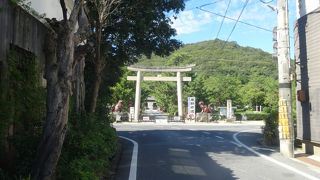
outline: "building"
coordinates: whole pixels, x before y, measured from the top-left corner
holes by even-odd
[[[297,19],[294,31],[295,37],[294,41],[295,45],[296,70],[297,80],[297,99],[296,103],[297,107],[297,138],[302,140],[304,151],[308,154],[320,155],[320,50],[319,52],[320,46],[320,0],[296,0],[297,8]]]

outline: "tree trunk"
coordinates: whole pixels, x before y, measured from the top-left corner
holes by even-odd
[[[79,60],[76,66],[74,70],[75,70],[75,78],[76,76],[75,84],[75,88],[76,106],[76,112],[79,113],[84,112],[85,110],[84,106],[85,94],[85,90],[84,73],[85,63],[85,59],[84,57],[80,59]]]
[[[73,91],[75,94],[74,93],[76,104],[76,113],[81,113],[85,111],[84,100],[85,102],[85,86],[84,77],[85,61],[85,57],[90,48],[88,45],[81,45],[76,48],[75,53],[73,69],[73,79],[72,77],[73,85]]]
[[[55,174],[55,170],[60,156],[67,128],[69,105],[69,100],[72,90],[71,82],[72,76],[72,67],[74,59],[74,31],[77,17],[80,7],[82,4],[83,0],[75,1],[75,4],[70,16],[69,20],[65,19],[61,22],[52,21],[51,25],[54,31],[51,31],[47,37],[46,48],[46,74],[45,74],[47,81],[47,112],[43,135],[38,148],[36,159],[33,165],[31,175],[32,179],[41,180],[53,179]]]
[[[95,112],[96,108],[97,101],[99,93],[99,91],[101,83],[101,75],[103,68],[104,70],[104,65],[103,60],[101,56],[101,26],[98,22],[97,28],[96,41],[96,55],[94,65],[94,78],[92,94],[91,98],[90,107],[89,111],[92,113]]]
[[[38,150],[36,161],[33,167],[32,178],[35,179],[52,179],[61,151],[67,127],[69,104],[69,98],[71,91],[71,84],[70,80],[72,71],[72,66],[74,46],[73,41],[73,32],[68,29],[58,34],[58,38],[49,37],[48,43],[47,59],[46,65],[47,70],[46,74],[47,84],[47,112],[43,135]],[[59,45],[55,44],[59,41]]]

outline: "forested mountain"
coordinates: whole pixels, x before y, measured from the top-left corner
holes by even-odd
[[[227,75],[240,77],[243,83],[248,81],[252,75],[277,78],[276,62],[272,58],[271,54],[255,48],[249,47],[243,47],[234,42],[227,42],[218,39],[214,40],[184,45],[183,47],[176,51],[168,57],[164,57],[154,56],[150,59],[144,57],[135,65],[158,66],[168,66],[192,64],[196,64],[195,72],[199,75],[211,76],[218,75]]]
[[[195,96],[198,101],[202,100],[209,104],[220,106],[226,105],[226,100],[229,99],[233,100],[233,105],[240,107],[253,107],[257,105],[267,106],[273,108],[277,105],[277,65],[270,54],[259,49],[248,47],[243,47],[234,42],[227,42],[218,39],[214,40],[185,45],[167,57],[153,56],[149,59],[143,56],[135,66],[176,66],[192,64],[196,65],[192,73],[185,74],[192,77],[192,81],[188,83],[184,83],[184,100],[186,104],[187,96]],[[155,96],[158,105],[168,107],[173,114],[175,109],[171,107],[176,106],[176,97],[171,95],[176,91],[175,83],[165,83],[143,82],[143,89],[146,94]],[[166,92],[162,92],[163,88]]]

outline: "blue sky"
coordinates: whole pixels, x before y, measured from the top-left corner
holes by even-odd
[[[187,0],[185,10],[177,15],[177,19],[173,19],[173,27],[176,28],[178,35],[174,37],[186,44],[208,40],[212,40],[216,38],[226,40],[230,34],[235,23],[235,21],[225,19],[218,36],[218,31],[223,18],[210,13],[211,12],[223,15],[225,14],[229,0]],[[242,24],[238,23],[235,28],[228,41],[235,41],[242,46],[248,46],[262,49],[263,50],[272,53],[273,45],[271,32],[266,31]],[[241,21],[270,30],[277,24],[276,12],[272,10],[259,0],[249,0],[249,1],[240,18]],[[237,19],[244,5],[246,0],[231,0],[226,16]],[[296,18],[295,5],[295,0],[289,0],[289,23],[290,35],[292,36],[293,25]],[[270,4],[276,8],[276,0],[273,0]],[[205,10],[210,12],[205,12],[199,9],[200,5],[204,11]],[[206,6],[201,6],[205,4],[211,4]],[[263,0],[267,2],[271,0]],[[293,47],[292,41],[291,46]]]

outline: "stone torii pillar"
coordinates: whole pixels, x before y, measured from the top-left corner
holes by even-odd
[[[181,72],[177,72],[177,93],[178,109],[178,116],[181,117],[183,116],[183,109],[182,105],[183,107],[182,94],[182,85]]]
[[[190,66],[180,67],[144,67],[130,66],[129,65],[128,70],[137,72],[137,76],[127,76],[127,80],[131,80],[136,81],[135,105],[134,114],[134,121],[138,121],[139,119],[140,108],[141,98],[141,82],[144,81],[176,81],[177,83],[178,110],[178,114],[181,118],[183,115],[183,111],[182,90],[182,81],[191,81],[191,77],[181,77],[181,72],[188,72],[192,70],[192,67],[196,66],[194,65],[188,65]],[[155,76],[157,77],[148,76],[144,77],[141,72],[174,72],[176,73],[176,77],[169,77]]]
[[[142,76],[141,71],[137,71],[136,89],[135,96],[135,101],[134,116],[134,120],[137,121],[138,121],[139,117],[140,106],[141,96],[141,86]]]

